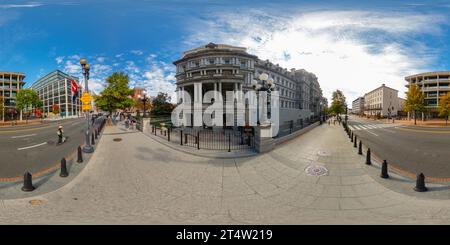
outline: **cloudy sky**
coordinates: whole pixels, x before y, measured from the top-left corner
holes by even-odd
[[[116,71],[123,71],[130,75],[132,86],[144,87],[154,96],[159,90],[172,94],[175,88],[174,67],[171,62],[181,57],[183,51],[212,42],[229,44],[247,47],[249,52],[287,68],[305,69],[316,74],[326,97],[330,98],[333,90],[342,89],[349,103],[357,97],[379,86],[383,83],[400,91],[400,96],[404,97],[405,76],[424,71],[450,70],[450,0],[433,1],[400,0],[382,1],[276,1],[236,1],[176,0],[172,1],[142,0],[127,1],[113,0],[60,0],[24,1],[0,0],[0,70],[25,72],[28,86],[44,75],[56,69],[81,77],[79,58],[86,57],[91,65],[90,87],[98,93],[102,90],[105,77]]]

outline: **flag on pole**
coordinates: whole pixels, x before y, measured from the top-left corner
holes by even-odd
[[[79,96],[78,92],[79,88],[79,86],[76,82],[76,81],[72,79],[71,82],[72,98],[73,102],[75,102],[75,99]]]

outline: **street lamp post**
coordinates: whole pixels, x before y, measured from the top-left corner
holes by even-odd
[[[146,90],[143,90],[142,95],[143,93],[142,97],[139,93],[138,97],[143,103],[143,116],[145,119],[146,111],[146,103],[148,99]]]
[[[346,115],[345,116],[345,124],[347,124],[348,118],[348,107],[346,104],[345,111]]]
[[[90,135],[91,128],[90,121],[90,110],[85,110],[87,123],[86,138],[86,143],[84,147],[83,148],[83,152],[87,153],[91,153],[94,152],[94,149],[92,145],[91,146]],[[89,76],[90,66],[87,62],[86,59],[81,59],[80,61],[80,65],[81,65],[84,77],[85,85],[85,92],[89,92],[88,84]]]
[[[269,74],[263,73],[259,76],[259,81],[257,80],[253,80],[252,85],[253,83],[253,87],[256,91],[258,96],[257,97],[258,101],[257,112],[257,120],[258,118],[257,124],[259,125],[260,124],[259,117],[259,92],[262,91],[267,91],[267,98],[270,98],[271,92],[275,90],[275,87],[274,82],[272,78],[269,78]],[[265,124],[269,124],[265,111],[264,111],[267,105],[267,102],[266,104],[262,106],[262,123]]]

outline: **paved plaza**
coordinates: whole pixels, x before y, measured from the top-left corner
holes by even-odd
[[[287,142],[268,153],[245,158],[215,159],[192,155],[166,146],[139,132],[125,131],[119,126],[106,128],[94,154],[84,169],[71,181],[59,189],[28,198],[6,199],[0,201],[0,223],[5,224],[177,224],[450,224],[450,194],[447,185],[429,184],[430,191],[425,193],[413,192],[414,181],[390,173],[391,179],[380,179],[378,165],[368,166],[364,165],[365,157],[357,154],[341,126],[324,124],[301,136]],[[305,170],[310,164],[326,167],[328,174],[320,177],[306,175]],[[46,184],[51,185],[53,181],[60,181],[60,176],[54,175]],[[112,141],[118,137],[122,141]]]

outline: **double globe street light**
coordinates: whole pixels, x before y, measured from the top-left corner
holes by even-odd
[[[276,91],[275,90],[274,80],[266,73],[262,73],[258,78],[260,79],[256,80],[253,80],[252,83],[253,89],[256,91],[257,95],[258,104],[257,109],[257,119],[258,119],[257,123],[258,125],[263,124],[270,124],[270,122],[267,117],[266,108],[268,107],[267,104],[271,102],[267,99],[269,99],[272,91]],[[259,93],[261,91],[265,91],[267,92],[267,96],[263,97],[264,100],[262,104],[262,112],[261,119],[262,119],[260,124],[259,117],[259,102],[260,98]]]
[[[142,101],[143,105],[143,116],[145,119],[146,111],[146,104],[148,100],[147,94],[146,90],[143,90],[142,92],[142,96],[141,94],[138,95],[138,99],[140,99]]]
[[[90,136],[91,127],[90,122],[90,110],[85,110],[87,123],[86,138],[86,143],[84,147],[83,148],[83,152],[87,153],[91,153],[94,152],[94,148],[91,144],[89,136]],[[90,65],[88,64],[86,59],[80,59],[80,64],[82,68],[83,76],[84,76],[85,88],[84,93],[89,93],[88,83],[90,70]]]

